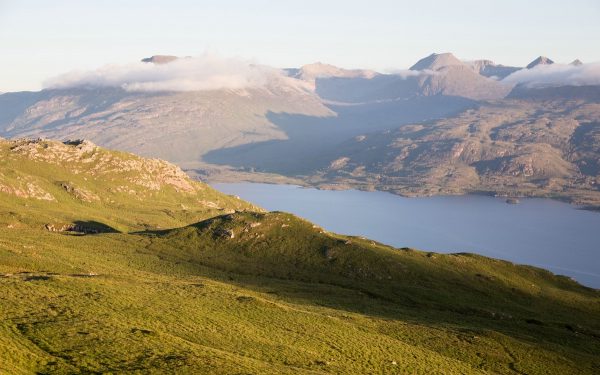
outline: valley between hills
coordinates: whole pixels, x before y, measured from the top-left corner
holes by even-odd
[[[600,292],[548,271],[466,253],[442,254],[392,247],[364,238],[339,235],[287,213],[269,212],[235,197],[225,195],[191,178],[171,163],[102,148],[90,142],[17,139],[0,141],[0,373],[14,374],[115,373],[300,373],[545,374],[595,374],[599,368],[600,334]]]

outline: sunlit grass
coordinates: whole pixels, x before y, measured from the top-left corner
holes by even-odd
[[[54,165],[13,157],[5,148],[0,164],[4,184],[20,182],[14,175],[29,179],[56,198],[53,202],[0,193],[0,373],[12,374],[121,373],[357,373],[457,373],[595,374],[600,367],[600,293],[543,270],[469,254],[437,254],[408,249],[395,249],[369,240],[333,234],[287,213],[258,213],[256,207],[198,184],[195,193],[185,194],[170,187],[151,192],[141,189],[138,195],[111,191],[113,184],[129,185],[125,177],[112,181],[93,180],[72,171],[78,164]],[[77,222],[96,225],[106,233],[88,234],[46,231],[45,224],[67,224]],[[64,180],[101,197],[100,201],[83,202],[56,183]]]

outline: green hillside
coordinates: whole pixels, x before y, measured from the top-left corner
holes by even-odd
[[[600,370],[600,292],[539,269],[468,254],[445,255],[406,249],[396,249],[365,239],[332,234],[290,214],[261,212],[258,208],[193,181],[168,163],[100,149],[86,142],[67,145],[50,141],[0,141],[0,374],[127,373],[220,373],[224,374],[273,373],[440,373],[594,374]]]
[[[124,232],[146,229],[172,228],[237,210],[260,210],[250,204],[218,192],[206,185],[192,180],[176,166],[158,159],[146,159],[130,154],[102,149],[87,141],[75,141],[68,144],[53,141],[24,139],[11,141],[0,139],[0,194],[0,218],[0,223],[18,229],[25,226],[38,228],[50,224],[57,228],[77,222],[88,229],[102,223],[100,230]]]

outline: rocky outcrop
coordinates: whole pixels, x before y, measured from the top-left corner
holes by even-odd
[[[102,229],[89,227],[81,224],[52,224],[50,223],[45,225],[45,229],[51,232],[70,232],[88,234],[97,234],[105,232]]]
[[[35,199],[45,201],[56,201],[55,197],[39,185],[37,181],[29,176],[23,175],[24,176],[19,175],[10,178],[0,171],[0,193],[10,194],[20,198]]]
[[[66,192],[70,194],[77,199],[86,202],[91,202],[98,201],[101,199],[97,195],[85,189],[76,187],[72,183],[64,182],[60,182],[59,184]]]
[[[76,175],[85,172],[89,175],[100,178],[107,176],[122,176],[134,185],[154,191],[158,191],[164,188],[169,187],[181,192],[192,193],[196,191],[191,179],[178,167],[165,161],[157,159],[146,159],[130,154],[123,153],[117,154],[100,149],[92,142],[85,140],[67,141],[63,143],[41,139],[18,139],[10,142],[10,153],[20,155],[32,160],[58,165],[68,164]],[[63,187],[66,191],[75,195],[80,199],[89,201],[97,199],[91,193],[65,182]]]
[[[215,236],[221,238],[231,239],[235,238],[235,234],[233,230],[231,229],[222,228],[218,228],[214,230],[214,232]]]

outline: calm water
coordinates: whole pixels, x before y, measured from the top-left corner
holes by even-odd
[[[234,194],[270,210],[287,211],[307,219],[330,231],[339,233],[364,236],[398,247],[409,247],[440,252],[471,252],[524,264],[534,265],[548,269],[555,273],[571,276],[583,284],[600,288],[600,213],[581,210],[565,203],[544,199],[524,199],[517,205],[506,204],[503,199],[479,196],[405,198],[383,192],[341,191],[326,191],[287,185],[238,183],[234,184],[214,184],[215,188],[229,194]]]

